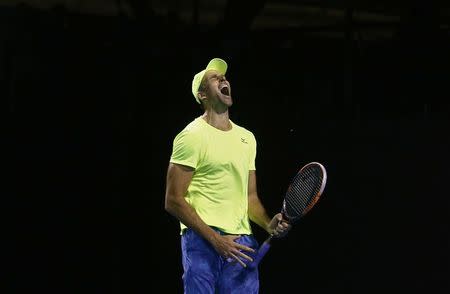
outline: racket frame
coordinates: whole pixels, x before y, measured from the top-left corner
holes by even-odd
[[[310,202],[306,208],[304,210],[300,216],[294,217],[287,215],[286,210],[286,196],[283,200],[281,212],[284,220],[290,222],[288,223],[293,223],[297,221],[302,217],[307,214],[318,201],[320,198],[323,192],[326,185],[327,179],[327,174],[326,170],[322,164],[318,162],[310,162],[302,167],[297,173],[295,177],[293,179],[306,168],[312,165],[316,165],[321,169],[323,177],[320,189]],[[292,181],[289,186],[288,191],[291,189],[292,183]]]
[[[292,224],[297,221],[309,212],[319,200],[323,192],[326,185],[327,179],[327,174],[326,170],[322,164],[318,162],[310,162],[302,167],[297,173],[296,176],[303,171],[303,170],[311,165],[315,165],[319,166],[322,171],[323,176],[321,186],[318,192],[313,198],[309,204],[304,210],[300,216],[296,217],[289,217],[286,213],[286,202],[284,198],[281,211],[283,220],[288,222]],[[271,246],[271,241],[275,235],[271,234],[263,243],[260,247],[256,256],[253,262],[248,265],[251,267],[257,267],[263,257],[264,257]],[[292,180],[288,189],[289,190],[292,185]]]

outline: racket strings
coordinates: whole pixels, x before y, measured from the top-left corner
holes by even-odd
[[[320,191],[323,178],[323,174],[321,169],[316,166],[309,166],[304,169],[296,175],[292,182],[289,190],[286,196],[285,203],[285,207],[286,213],[289,217],[294,218],[300,217],[314,198]]]

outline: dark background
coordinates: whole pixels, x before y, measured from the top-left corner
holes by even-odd
[[[5,183],[17,200],[6,223],[13,232],[8,280],[16,293],[23,291],[30,293],[182,293],[181,260],[177,221],[164,210],[165,176],[174,136],[201,112],[190,91],[192,77],[215,56],[228,61],[234,104],[230,112],[232,121],[253,131],[258,141],[257,169],[259,194],[270,214],[277,213],[288,182],[299,167],[310,161],[321,161],[328,170],[328,183],[323,199],[304,221],[295,226],[286,239],[278,241],[260,265],[261,293],[379,293],[386,290],[402,293],[449,293],[449,208],[447,187],[449,158],[450,10],[439,1],[312,1],[129,1],[10,1],[0,7],[0,93],[4,117],[8,117],[4,146],[12,142],[12,166]],[[253,227],[259,242],[267,236],[259,228]]]

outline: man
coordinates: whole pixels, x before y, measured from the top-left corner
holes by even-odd
[[[172,153],[167,173],[165,209],[180,221],[184,288],[185,293],[258,293],[259,288],[258,271],[257,267],[247,267],[259,246],[253,235],[249,219],[276,237],[282,237],[288,232],[291,226],[282,220],[281,214],[276,215],[270,220],[258,196],[255,171],[256,141],[254,135],[249,131],[231,121],[229,117],[229,109],[233,103],[230,84],[226,79],[227,64],[223,59],[215,58],[208,63],[206,68],[195,75],[192,84],[192,92],[197,102],[202,105],[204,113],[186,126],[174,139]]]

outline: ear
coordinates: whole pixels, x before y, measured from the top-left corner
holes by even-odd
[[[205,93],[201,91],[200,90],[197,94],[197,96],[199,100],[200,101],[201,101],[207,98]]]

